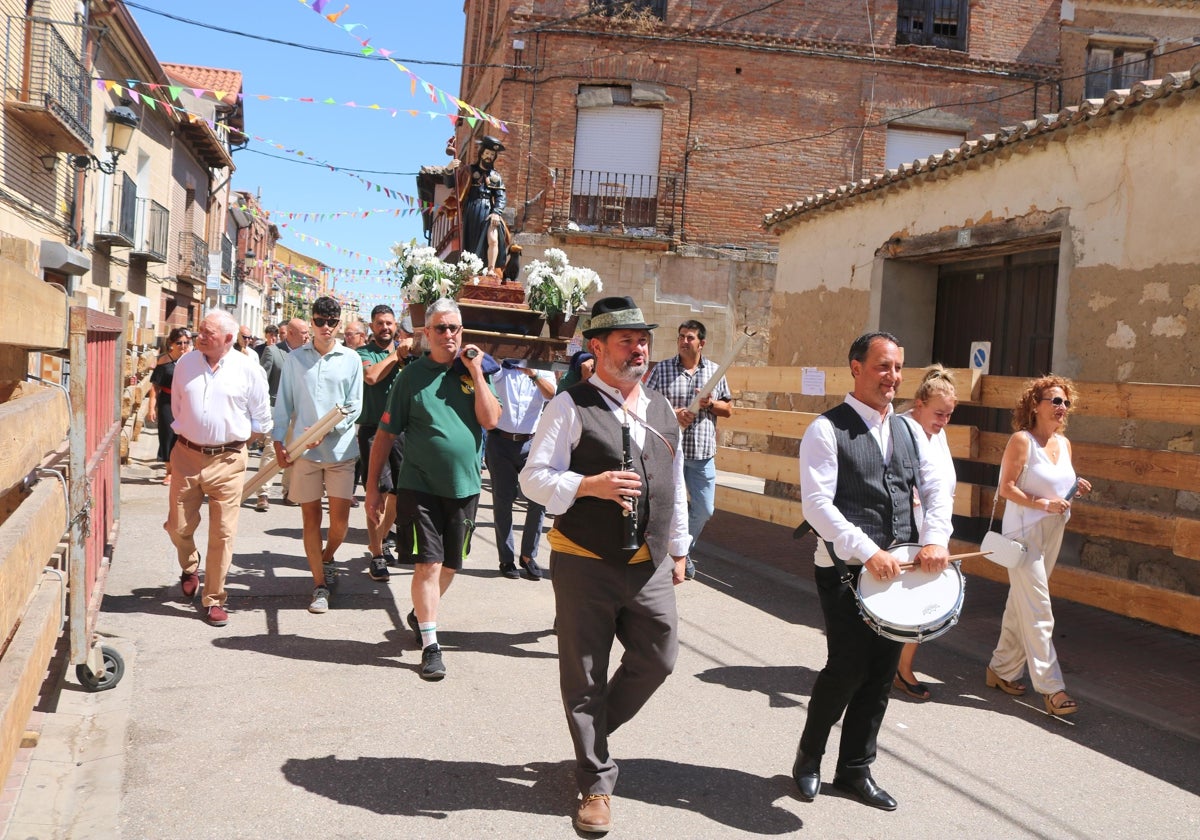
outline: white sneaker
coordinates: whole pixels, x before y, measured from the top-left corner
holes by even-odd
[[[313,597],[308,609],[309,613],[321,614],[327,612],[329,607],[330,592],[328,588],[322,586],[316,588],[313,593]]]

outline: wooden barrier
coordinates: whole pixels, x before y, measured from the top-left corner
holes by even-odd
[[[1188,632],[1200,634],[1200,597],[1059,564],[1051,581],[1053,595]],[[1073,459],[1077,472],[1088,477],[1168,489],[1196,491],[1200,486],[1200,454],[1072,441]],[[1119,540],[1172,551],[1178,557],[1200,561],[1200,520],[1079,500],[1074,503],[1067,530],[1084,535]],[[1200,386],[1076,382],[1078,410],[1091,416],[1181,424],[1200,424]],[[732,417],[720,420],[720,430],[769,435],[798,442],[818,414],[798,411],[736,408]],[[794,528],[803,519],[800,502],[719,486],[715,503],[722,510]],[[717,469],[788,484],[799,484],[797,455],[777,455],[718,447]],[[995,409],[1014,406],[1027,380],[1022,378],[982,376],[966,371],[954,371],[957,382],[970,382],[970,390],[960,388],[961,401]],[[945,428],[953,457],[998,466],[1010,435],[961,426]],[[726,374],[731,390],[800,394],[802,368],[733,368]],[[987,517],[996,489],[959,482],[955,499],[955,515]],[[851,391],[854,383],[845,367],[819,368],[825,375],[826,393],[835,396]],[[964,570],[993,580],[1007,581],[1007,572],[983,559],[965,562]],[[922,376],[909,372],[899,397],[910,399]],[[975,545],[954,540],[953,551],[973,550]],[[996,512],[999,516],[1005,503],[1001,499]]]

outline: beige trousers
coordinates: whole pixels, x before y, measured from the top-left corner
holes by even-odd
[[[163,525],[176,548],[181,569],[186,573],[195,573],[199,566],[200,554],[193,537],[200,524],[201,508],[206,494],[209,499],[209,527],[202,599],[202,606],[223,605],[226,600],[225,581],[232,560],[233,540],[237,526],[247,458],[247,449],[209,456],[177,443],[171,452],[172,481],[170,486],[168,518]]]
[[[1027,544],[1027,558],[1018,566],[1009,570],[1010,588],[1002,621],[1000,637],[989,666],[1002,680],[1016,680],[1027,670],[1035,692],[1050,694],[1066,689],[1053,641],[1054,621],[1048,583],[1060,550],[1067,517],[1053,516],[1039,520],[1021,540]]]

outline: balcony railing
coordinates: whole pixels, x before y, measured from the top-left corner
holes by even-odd
[[[137,193],[136,182],[126,173],[120,173],[119,180],[113,183],[111,193],[108,200],[102,203],[95,238],[115,245],[130,246],[134,244],[136,235]]]
[[[136,235],[131,256],[144,258],[147,262],[165,262],[169,225],[169,212],[166,207],[149,198],[138,198],[137,202]]]
[[[178,245],[180,260],[177,277],[195,284],[203,285],[206,281],[208,264],[208,247],[206,242],[202,237],[190,232],[180,232],[178,236]]]
[[[74,153],[91,152],[92,139],[89,126],[91,94],[90,78],[81,58],[83,30],[75,24],[53,21],[39,17],[9,16],[5,32],[4,55],[5,79],[18,80],[19,87],[6,87],[5,105],[21,119],[30,123],[53,149]],[[65,33],[77,28],[79,44],[73,47]]]
[[[555,172],[556,193],[552,210],[551,227],[637,236],[660,236],[673,237],[676,226],[676,178],[671,176],[647,175],[576,169]]]

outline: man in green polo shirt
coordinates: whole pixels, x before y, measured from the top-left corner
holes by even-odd
[[[396,483],[397,517],[409,517],[416,525],[417,545],[411,591],[414,608],[407,619],[422,648],[421,679],[441,680],[446,674],[436,636],[438,603],[461,565],[473,523],[481,486],[480,460],[482,429],[494,429],[502,411],[483,368],[484,355],[473,345],[462,346],[462,318],[456,302],[443,298],[428,306],[424,331],[429,352],[402,369],[393,385],[372,446],[367,478],[367,517],[381,524],[384,509],[378,482],[396,435],[405,435],[405,454]]]
[[[365,464],[368,460],[390,389],[401,369],[407,364],[413,345],[413,334],[396,322],[393,308],[381,303],[372,310],[370,327],[373,338],[356,350],[362,360],[364,377],[363,410],[359,420],[359,447]],[[391,577],[387,566],[397,561],[385,544],[385,540],[396,520],[395,483],[403,458],[403,435],[397,435],[377,481],[383,504],[382,520],[377,524],[371,517],[367,518],[368,546],[371,557],[367,573],[373,580],[385,582]],[[412,523],[402,523],[400,530],[401,556],[406,558],[412,553]]]

